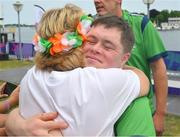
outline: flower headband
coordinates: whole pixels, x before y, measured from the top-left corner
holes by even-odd
[[[84,15],[80,18],[80,22],[78,23],[76,32],[66,32],[63,34],[58,33],[51,37],[47,40],[43,38],[41,38],[37,35],[36,34],[33,40],[33,44],[35,45],[34,49],[39,52],[52,55],[53,56],[57,53],[59,53],[63,51],[68,51],[73,48],[76,48],[82,45],[85,40],[87,39],[86,36],[87,32],[88,32],[93,21],[93,18],[90,17],[86,15]]]

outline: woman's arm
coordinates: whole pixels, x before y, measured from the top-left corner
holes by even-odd
[[[144,96],[148,94],[149,90],[149,81],[147,77],[144,73],[144,72],[139,69],[138,69],[135,67],[130,66],[126,65],[125,66],[124,64],[123,69],[131,70],[137,74],[139,78],[140,82],[140,92],[139,96]]]

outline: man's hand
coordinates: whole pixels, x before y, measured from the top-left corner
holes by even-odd
[[[163,135],[164,127],[164,115],[162,114],[155,113],[153,117],[154,125],[156,132],[156,136],[162,136]]]
[[[5,128],[0,128],[0,136],[7,136],[6,131],[5,133]]]
[[[61,129],[63,129],[67,128],[67,124],[64,122],[58,122],[52,121],[59,115],[55,112],[51,112],[53,113],[44,113],[36,115],[26,120],[26,124],[30,123],[29,124],[29,125],[24,128],[24,133],[28,133],[28,135],[43,136],[60,135],[62,135],[60,131]],[[60,132],[57,132],[57,128],[59,131]]]
[[[3,98],[8,97],[8,95],[6,94],[0,94],[0,99]]]
[[[21,87],[17,86],[10,95],[8,99],[9,102],[11,106],[12,107],[18,104],[19,100],[19,96],[20,88]]]
[[[57,116],[58,115],[56,112],[48,113],[44,113],[36,115],[25,120],[20,116],[19,111],[18,109],[14,109],[16,110],[12,111],[8,117],[6,124],[6,131],[8,135],[14,135],[21,136],[19,135],[28,136],[53,136],[54,134],[53,130],[59,129],[59,130],[60,131],[60,129],[63,129],[67,128],[69,126],[63,121],[59,122],[53,121]],[[61,135],[61,133],[60,132],[57,134],[60,135]],[[56,133],[55,135],[57,135]]]
[[[8,96],[7,94],[4,94],[4,90],[7,83],[5,81],[4,83],[0,85],[0,99]]]

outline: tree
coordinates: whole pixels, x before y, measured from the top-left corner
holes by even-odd
[[[157,24],[158,22],[157,26],[160,26],[161,23],[165,21],[163,20],[165,20],[163,15],[162,14],[158,14],[160,15],[157,15],[156,20]]]
[[[163,16],[162,22],[168,22],[168,18],[171,17],[169,15],[169,11],[167,10],[162,10],[160,14]]]
[[[172,10],[169,15],[171,17],[180,17],[180,11],[174,11]]]

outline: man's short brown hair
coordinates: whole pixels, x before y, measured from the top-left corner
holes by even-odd
[[[127,22],[122,19],[122,18],[112,15],[104,15],[106,16],[101,16],[99,17],[93,22],[92,27],[94,26],[95,27],[101,25],[102,25],[106,28],[108,29],[113,28],[115,28],[120,31],[119,35],[121,35],[120,40],[121,44],[122,42],[123,48],[124,53],[131,52],[132,48],[134,44],[134,36],[132,31],[130,27]]]

